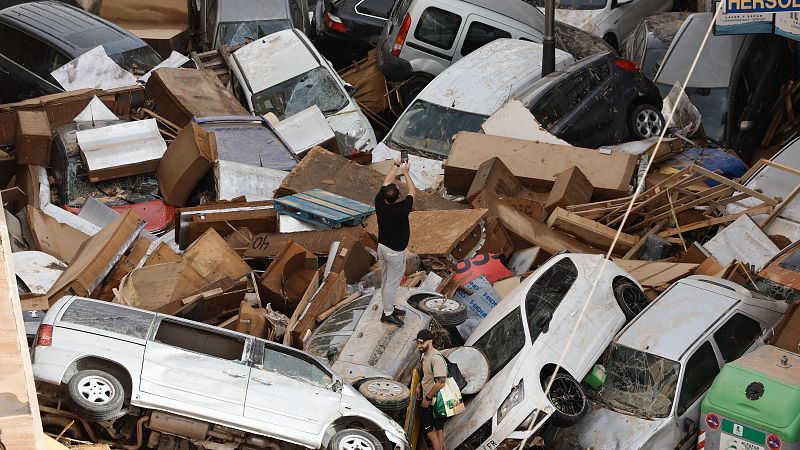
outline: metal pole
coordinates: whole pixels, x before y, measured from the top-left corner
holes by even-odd
[[[554,24],[554,20],[555,0],[545,0],[545,26],[543,44],[542,76],[545,76],[555,71],[555,47]]]

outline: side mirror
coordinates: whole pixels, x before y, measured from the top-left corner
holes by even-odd
[[[741,122],[740,121],[739,129],[740,131],[745,132],[750,130],[754,128],[756,124],[755,125],[755,121],[746,120]]]
[[[684,418],[683,424],[684,430],[687,434],[692,434],[697,431],[697,423],[693,420],[689,418]]]
[[[612,0],[611,10],[617,7],[631,3],[634,0]]]
[[[356,91],[355,87],[348,83],[346,83],[344,87],[345,87],[345,91],[349,94],[347,95],[351,96],[351,97],[355,95]]]
[[[336,380],[333,385],[332,388],[333,392],[341,392],[343,387],[342,382],[341,380]]]

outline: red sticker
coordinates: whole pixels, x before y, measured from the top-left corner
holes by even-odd
[[[705,419],[707,427],[711,430],[715,430],[719,429],[721,421],[720,422],[720,417],[716,414],[712,413],[708,413]]]

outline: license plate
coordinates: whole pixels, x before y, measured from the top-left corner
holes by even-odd
[[[720,436],[720,450],[765,450],[765,446],[758,445],[742,439],[736,436],[733,436],[723,432]]]

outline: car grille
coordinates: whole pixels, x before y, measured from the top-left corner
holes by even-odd
[[[492,420],[491,418],[482,425],[457,447],[460,450],[475,450],[485,441],[491,436],[492,430]]]

